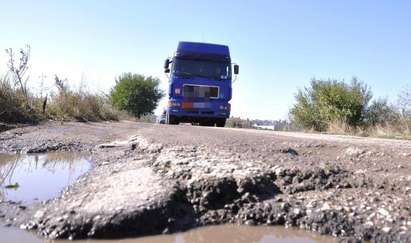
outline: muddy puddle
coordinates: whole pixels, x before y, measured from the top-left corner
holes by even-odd
[[[145,237],[133,239],[115,240],[90,240],[68,241],[60,240],[56,241],[40,239],[30,233],[18,229],[0,228],[0,242],[19,243],[27,242],[28,243],[69,243],[73,242],[80,243],[112,243],[116,242],[125,243],[222,243],[220,242],[229,243],[316,243],[337,242],[334,238],[327,236],[321,236],[317,234],[297,229],[286,229],[281,226],[272,227],[264,226],[253,227],[249,226],[221,225],[223,226],[212,226],[199,228],[182,233]]]
[[[52,153],[31,155],[10,155],[0,154],[0,200],[20,202],[27,204],[41,201],[53,198],[59,195],[62,189],[73,182],[81,175],[88,171],[91,167],[91,165],[85,156],[73,153],[65,152]]]

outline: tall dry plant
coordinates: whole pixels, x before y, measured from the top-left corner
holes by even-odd
[[[27,70],[29,69],[30,49],[30,45],[26,45],[25,49],[21,48],[19,52],[20,56],[17,62],[15,53],[12,48],[6,49],[6,53],[7,53],[9,58],[8,63],[8,69],[15,87],[19,89],[23,95],[25,100],[25,104],[28,109],[31,109],[31,103],[29,97],[29,93],[27,88],[27,84],[29,77],[27,74]]]

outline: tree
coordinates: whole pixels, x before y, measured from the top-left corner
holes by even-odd
[[[291,110],[290,114],[295,124],[306,129],[313,129],[317,131],[325,131],[332,122],[337,122],[346,124],[355,127],[362,124],[364,120],[368,105],[372,95],[367,85],[353,78],[349,85],[343,81],[333,80],[312,80],[309,87],[303,90],[299,90],[296,96],[296,103]]]
[[[407,87],[401,92],[398,98],[398,108],[400,112],[402,122],[406,129],[405,129],[407,133],[410,133],[411,129],[411,88]]]
[[[152,114],[154,109],[157,107],[159,100],[165,95],[159,88],[159,84],[160,80],[156,78],[150,76],[146,77],[142,75],[129,73],[125,73],[116,79],[116,85],[112,88],[110,96],[112,104],[118,109],[127,111],[132,114],[139,118],[144,115]]]
[[[399,108],[402,115],[407,118],[411,119],[411,87],[407,87],[402,90],[398,97],[398,108]]]
[[[379,100],[374,100],[369,107],[367,112],[366,121],[368,125],[375,126],[377,125],[382,126],[386,126],[390,124],[394,124],[398,123],[400,116],[400,115],[392,105],[389,105],[387,100],[385,99],[377,99]]]

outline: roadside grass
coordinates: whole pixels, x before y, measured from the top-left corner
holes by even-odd
[[[119,120],[120,112],[113,108],[109,103],[108,99],[102,95],[93,94],[87,91],[81,90],[72,90],[66,89],[51,97],[50,103],[47,107],[47,114],[49,118],[56,120],[73,120],[85,122],[90,121],[94,121]]]
[[[58,92],[49,91],[43,95],[43,92],[34,92],[32,88],[27,84],[31,82],[28,73],[31,47],[28,45],[17,52],[10,48],[5,50],[9,58],[7,63],[8,71],[6,76],[0,76],[0,124],[34,124],[48,119],[61,120],[94,121],[118,120],[127,116],[126,112],[121,112],[112,107],[110,97],[105,94],[99,94],[93,93],[83,88],[75,89],[70,88],[67,84],[67,80],[63,80],[55,76],[55,84],[54,91],[56,87]]]
[[[157,119],[157,116],[153,114],[146,114],[148,115],[144,115],[139,118],[135,118],[133,119],[139,122],[148,123],[156,123]]]
[[[408,128],[408,127],[403,125],[408,121],[404,121],[404,123],[402,124],[388,124],[384,126],[377,126],[371,127],[368,131],[368,135],[371,137],[389,138],[402,139],[411,139],[411,132]]]
[[[31,103],[35,105],[29,107],[26,102],[25,96],[23,94],[20,89],[14,87],[8,79],[3,77],[4,78],[0,78],[0,122],[9,123],[36,123],[44,118],[43,117],[42,114],[37,110],[35,104],[38,102],[32,96],[30,99]]]
[[[45,97],[36,96],[29,92],[26,101],[26,96],[6,78],[0,78],[0,123],[15,124],[36,124],[47,119],[67,121],[101,121],[125,119],[129,117],[126,112],[119,111],[111,106],[109,98],[103,94],[94,94],[83,89],[73,90],[65,86],[64,89],[59,88],[57,94],[51,95],[48,99]]]
[[[305,128],[305,129],[298,126],[289,121],[283,122],[285,125],[276,127],[275,131],[282,131],[299,132],[319,134],[346,135],[364,137],[386,138],[395,139],[404,139],[411,140],[411,119],[402,118],[397,120],[393,120],[390,122],[386,122],[383,124],[370,125],[364,124],[361,126],[353,127],[344,122],[338,122],[336,121],[326,124],[328,128],[324,131],[317,131],[313,128],[309,129]],[[248,119],[244,119],[236,117],[231,117],[227,120],[226,127],[235,128],[243,128],[250,129],[265,130],[255,126],[253,126],[253,120]]]
[[[353,127],[348,125],[347,123],[339,122],[332,122],[328,125],[328,129],[324,133],[328,134],[347,135],[365,137],[385,138],[396,139],[404,139],[408,140],[411,139],[411,132],[409,129],[411,123],[408,119],[403,119],[396,122],[388,123],[388,122],[382,125],[366,126]],[[304,130],[304,132],[313,133],[318,133],[311,129],[309,130]]]

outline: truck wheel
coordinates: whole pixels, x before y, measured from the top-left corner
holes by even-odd
[[[166,123],[172,125],[176,125],[180,122],[178,122],[178,118],[174,116],[169,114],[168,112],[166,118]]]
[[[226,122],[226,120],[227,119],[224,118],[216,120],[216,126],[219,127],[224,127]]]

